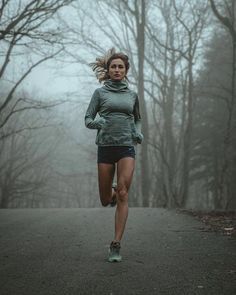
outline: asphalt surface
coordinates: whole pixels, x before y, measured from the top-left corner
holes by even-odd
[[[107,263],[107,255],[109,243],[113,237],[113,224],[114,208],[98,208],[94,209],[5,209],[0,210],[0,295],[31,295],[94,294],[104,295],[155,294],[188,295],[197,294],[232,295],[236,294],[236,240],[218,233],[205,231],[202,223],[191,216],[172,210],[131,208],[121,251],[123,258],[121,263]]]

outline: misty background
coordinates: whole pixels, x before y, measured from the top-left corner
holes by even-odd
[[[129,206],[236,210],[236,112],[235,108],[236,70],[236,4],[234,0],[94,0],[83,1],[79,0],[2,0],[0,6],[0,208],[89,207],[100,206],[98,191],[95,136],[97,132],[84,128],[84,114],[94,90],[101,86],[88,64],[112,47],[129,55],[131,66],[128,74],[130,86],[139,96],[142,120],[142,130],[145,140],[138,148],[135,174],[129,196]]]

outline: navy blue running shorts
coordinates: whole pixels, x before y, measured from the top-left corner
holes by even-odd
[[[135,150],[133,146],[98,146],[97,155],[97,163],[103,163],[114,164],[120,160],[121,159],[127,157],[131,157],[135,159]]]

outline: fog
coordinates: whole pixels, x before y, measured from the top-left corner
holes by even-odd
[[[89,207],[100,206],[98,191],[95,136],[97,132],[84,128],[84,114],[94,90],[100,86],[89,64],[112,47],[127,54],[130,59],[131,67],[128,74],[130,87],[138,93],[141,107],[143,142],[137,149],[136,169],[129,197],[129,206],[232,210],[236,208],[236,118],[235,103],[236,73],[236,32],[233,26],[235,6],[234,0],[222,1],[127,0],[117,1],[94,0],[84,1],[77,0],[21,1],[9,0],[1,3],[0,46],[0,208]]]

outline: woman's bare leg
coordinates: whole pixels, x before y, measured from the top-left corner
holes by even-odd
[[[128,193],[129,189],[132,179],[134,169],[135,161],[134,159],[130,157],[126,157],[118,161],[117,166],[117,188],[116,192],[117,202],[117,206],[115,216],[115,237],[114,241],[120,241],[123,235],[128,215]]]
[[[103,206],[107,206],[111,201],[112,197],[112,184],[114,176],[115,170],[115,165],[113,164],[99,163],[98,166],[98,175],[99,189],[100,199]]]

